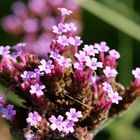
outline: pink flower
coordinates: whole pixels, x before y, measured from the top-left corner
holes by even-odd
[[[111,92],[113,93],[109,93],[108,95],[112,103],[118,104],[121,99],[122,101],[122,97],[118,95],[118,92]]]
[[[75,57],[81,62],[83,62],[87,60],[88,58],[89,60],[89,56],[86,56],[86,53],[83,51],[79,51],[79,53],[75,53]]]
[[[83,116],[81,111],[77,111],[77,113],[75,108],[71,108],[70,111],[71,112],[66,112],[67,120],[70,120],[74,122],[77,122],[79,118],[81,118]]]
[[[76,62],[73,64],[75,69],[80,70],[82,70],[84,67],[83,63]]]
[[[116,71],[117,70],[112,68],[108,66],[104,68],[106,69],[103,70],[103,72],[107,78],[112,78],[117,76],[118,72]]]
[[[136,68],[135,70],[132,70],[132,74],[133,74],[135,79],[140,79],[140,68]]]
[[[76,38],[70,37],[69,39],[69,43],[74,46],[80,46],[83,42],[79,36],[74,37]]]
[[[50,127],[53,131],[57,129],[61,132],[63,128],[63,116],[60,115],[56,118],[53,114],[49,119],[49,120],[51,123]]]
[[[113,49],[109,51],[110,56],[116,59],[119,59],[120,57],[119,51],[118,53],[115,49]]]
[[[42,117],[38,114],[39,113],[35,111],[32,113],[31,111],[28,115],[28,119],[27,117],[26,122],[31,126],[32,126],[36,127],[39,123],[40,122],[41,122]]]
[[[45,87],[44,85],[39,85],[38,83],[34,85],[31,85],[31,87],[30,91],[31,95],[36,94],[37,97],[39,97],[43,95],[44,94],[42,90],[46,88]]]
[[[77,28],[74,23],[66,23],[65,22],[64,27],[67,32],[69,31],[72,32],[77,30]]]
[[[114,92],[113,91],[112,87],[109,83],[105,82],[103,84],[103,91],[110,93]]]
[[[60,36],[58,36],[57,42],[62,45],[64,46],[68,46],[69,44],[69,39],[64,35]]]
[[[62,16],[71,15],[73,12],[72,11],[65,8],[58,8],[58,9],[61,13]]]
[[[92,70],[97,70],[98,67],[101,68],[103,67],[101,62],[97,62],[97,59],[95,58],[91,58],[93,59],[88,58],[87,60],[86,58],[86,66],[90,67]]]
[[[50,51],[50,57],[56,60],[60,58],[59,50],[55,49],[55,50]]]
[[[109,48],[106,43],[107,42],[102,41],[100,44],[96,43],[95,42],[94,46],[98,51],[102,52],[106,52],[110,49]]]
[[[99,51],[92,45],[84,45],[84,46],[83,50],[89,55],[93,56],[94,58],[95,54],[99,53]]]
[[[71,59],[70,58],[66,58],[63,56],[59,56],[61,57],[57,59],[59,65],[63,67],[69,68],[71,65]]]
[[[63,121],[63,133],[68,134],[69,133],[73,133],[74,131],[74,122],[70,120],[66,119],[68,120]]]
[[[47,61],[43,59],[39,62],[42,64],[38,66],[39,70],[42,71],[43,71],[47,74],[51,73],[51,69],[55,68],[54,67],[54,65],[53,65],[51,60],[49,60],[46,62]]]
[[[51,28],[53,28],[53,32],[59,35],[68,31],[64,28],[64,24],[60,23],[59,22],[58,26],[55,25]]]

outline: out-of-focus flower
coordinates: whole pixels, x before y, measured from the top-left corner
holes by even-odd
[[[136,68],[135,70],[132,70],[132,74],[133,74],[135,79],[140,79],[140,68]]]
[[[5,107],[1,109],[1,111],[2,117],[8,120],[11,120],[14,115],[16,114],[16,110],[12,109],[14,108],[14,106],[10,104]]]

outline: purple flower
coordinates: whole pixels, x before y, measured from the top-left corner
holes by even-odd
[[[58,58],[57,60],[59,65],[63,67],[69,68],[71,65],[71,59],[69,58],[65,58],[64,56],[60,56],[59,60]]]
[[[96,43],[95,42],[94,46],[98,51],[102,52],[106,52],[110,49],[109,48],[106,43],[107,42],[102,41],[100,44]]]
[[[53,32],[59,35],[68,31],[64,28],[64,24],[60,23],[59,22],[58,26],[55,25],[51,28],[53,28]]]
[[[99,53],[99,51],[92,45],[84,45],[84,46],[83,50],[89,55],[93,56],[94,58],[95,54]]]
[[[28,115],[28,119],[27,117],[26,122],[31,126],[32,126],[36,127],[39,123],[40,122],[41,122],[42,117],[38,114],[39,113],[35,111],[32,113],[31,111]]]
[[[83,62],[87,60],[88,58],[89,60],[89,56],[86,56],[86,53],[83,51],[79,51],[79,53],[75,53],[75,57],[80,61],[78,62]]]
[[[103,91],[110,93],[114,92],[113,91],[112,87],[109,83],[105,82],[103,84]]]
[[[44,85],[39,85],[38,83],[34,85],[31,85],[30,89],[31,88],[29,92],[32,94],[30,95],[36,94],[37,97],[39,97],[43,95],[44,94],[42,90],[46,88],[45,87]]]
[[[71,120],[65,119],[67,120],[63,121],[63,133],[68,134],[69,132],[72,133],[74,132],[74,122]]]
[[[104,68],[106,69],[103,70],[103,72],[107,78],[112,78],[117,76],[118,72],[116,71],[117,70],[112,68],[108,66]]]
[[[69,39],[69,43],[74,46],[80,46],[83,42],[79,36],[74,37],[76,38],[70,37]]]
[[[39,30],[38,25],[39,27],[39,21],[35,18],[28,18],[30,19],[26,19],[23,25],[24,30],[28,33],[33,33],[38,31]]]
[[[24,71],[22,75],[21,73],[21,78],[24,80],[31,80],[31,78],[35,78],[35,73],[32,71]]]
[[[64,35],[60,36],[58,36],[57,42],[62,45],[64,46],[68,46],[69,44],[69,42],[68,38]]]
[[[44,73],[43,72],[39,72],[41,71],[37,68],[35,69],[34,70],[34,77],[32,78],[36,78],[34,79],[39,80],[42,75],[43,77]]]
[[[6,108],[3,108],[1,109],[2,117],[8,120],[11,120],[12,118],[16,113],[16,112],[13,108],[15,107],[13,105],[9,104],[9,106],[8,104]]]
[[[120,57],[119,51],[118,53],[115,49],[113,49],[109,51],[110,56],[116,59],[119,59]]]
[[[69,30],[70,32],[78,30],[77,29],[77,28],[74,23],[66,23],[65,22],[64,27],[67,33]]]
[[[75,69],[80,70],[82,70],[84,67],[83,63],[76,62],[73,64]]]
[[[62,131],[63,127],[63,116],[60,115],[56,118],[53,114],[49,119],[49,120],[52,124],[51,123],[50,127],[53,131],[57,129],[60,131]]]
[[[66,112],[67,119],[73,121],[73,122],[77,122],[79,118],[81,118],[83,116],[81,111],[77,111],[77,113],[75,108],[71,108],[70,111],[71,112]]]
[[[59,50],[55,49],[55,50],[50,51],[50,57],[56,60],[60,58]]]
[[[132,74],[133,74],[135,79],[140,79],[140,68],[136,68],[135,70],[132,70]]]
[[[122,101],[122,97],[118,95],[118,92],[110,92],[112,93],[108,93],[108,95],[112,103],[118,104],[121,99]]]
[[[47,61],[43,59],[39,62],[42,64],[38,66],[39,70],[42,71],[43,71],[47,74],[51,73],[51,69],[55,68],[54,67],[54,65],[53,65],[51,60],[49,60],[46,62]]]
[[[46,0],[29,0],[28,6],[31,11],[39,15],[45,14],[47,11],[47,5]]]
[[[58,9],[61,13],[62,16],[71,15],[73,12],[72,11],[65,8],[58,8]]]
[[[97,62],[97,59],[95,58],[91,58],[93,59],[88,58],[87,60],[86,58],[86,66],[90,67],[92,70],[97,70],[98,66],[100,68],[104,67],[102,65],[102,62]]]

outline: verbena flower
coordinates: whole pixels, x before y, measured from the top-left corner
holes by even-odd
[[[51,123],[50,127],[53,131],[57,129],[60,131],[64,130],[63,129],[63,116],[60,115],[56,118],[53,114],[49,119],[49,120],[52,124]]]
[[[37,126],[41,121],[42,117],[38,114],[39,113],[35,111],[32,113],[31,111],[28,115],[28,118],[26,119],[27,123],[31,126],[33,126],[37,127]]]
[[[34,85],[31,85],[30,89],[31,88],[29,92],[32,94],[30,95],[34,95],[34,94],[38,97],[42,96],[44,94],[42,90],[46,88],[45,87],[44,85],[39,85],[38,83]]]
[[[39,62],[42,64],[38,66],[39,70],[45,72],[47,74],[51,73],[51,71],[54,67],[54,65],[53,65],[51,60],[46,61],[46,60],[43,59]]]
[[[71,108],[69,112],[66,112],[67,120],[70,120],[74,122],[77,122],[79,119],[80,118],[82,117],[82,112],[81,111],[77,111],[77,113],[75,108]]]
[[[11,120],[14,115],[16,114],[16,110],[14,110],[14,106],[10,104],[8,105],[7,106],[2,108],[1,111],[2,117],[8,120]]]
[[[105,68],[103,71],[105,75],[107,78],[116,77],[118,73],[119,72],[115,71],[117,70],[112,68],[108,66],[106,67]]]

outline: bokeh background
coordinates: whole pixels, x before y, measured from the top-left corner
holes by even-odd
[[[81,12],[80,19],[83,25],[83,29],[81,35],[85,43],[91,44],[97,42],[106,41],[111,48],[115,48],[119,51],[121,55],[121,59],[119,61],[119,65],[118,69],[119,73],[118,77],[118,81],[122,83],[127,86],[132,79],[131,71],[136,67],[140,67],[140,0],[81,0],[77,0],[81,7]],[[139,140],[140,138],[140,100],[139,98],[128,111],[118,118],[116,118],[102,131],[96,136],[94,140]],[[0,25],[0,45],[11,45],[17,43],[21,41],[20,37],[10,35],[5,32]],[[10,8],[12,4],[15,0],[0,0],[0,20],[5,16],[10,14],[11,12]],[[2,120],[0,120],[0,140],[9,140],[11,139],[8,131],[6,123],[2,123]],[[28,0],[21,0],[26,2]]]

